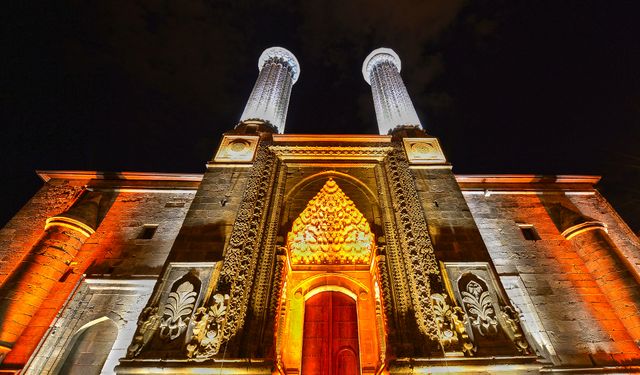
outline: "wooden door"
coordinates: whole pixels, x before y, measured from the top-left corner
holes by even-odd
[[[343,293],[330,291],[320,293],[307,300],[305,304],[305,316],[303,332],[302,363],[302,375],[356,375],[360,374],[359,363],[359,355],[357,313],[355,301]]]

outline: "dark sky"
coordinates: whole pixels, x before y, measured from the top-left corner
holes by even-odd
[[[372,49],[383,46],[395,49],[403,61],[402,75],[422,122],[431,134],[439,137],[456,173],[602,174],[601,189],[637,233],[640,229],[640,6],[637,1],[522,1],[518,0],[350,1],[129,1],[16,1],[1,11],[0,106],[2,166],[0,222],[5,223],[42,184],[34,174],[35,169],[64,169],[124,171],[201,172],[217,146],[221,133],[235,126],[257,75],[257,58],[264,49],[277,44],[294,52],[301,64],[301,78],[293,88],[286,128],[287,133],[377,133],[370,89],[361,76],[361,62]]]

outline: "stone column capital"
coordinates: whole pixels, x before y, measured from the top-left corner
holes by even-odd
[[[362,68],[362,73],[364,78],[367,83],[371,85],[370,79],[373,68],[380,63],[387,62],[393,65],[397,68],[398,74],[401,70],[401,60],[395,51],[389,48],[382,47],[374,50],[366,57],[363,63]]]
[[[267,62],[274,60],[278,60],[288,65],[291,70],[292,78],[292,83],[296,83],[300,75],[301,68],[299,63],[297,59],[293,53],[286,49],[278,46],[276,46],[265,49],[260,56],[258,62],[258,68],[260,72]]]

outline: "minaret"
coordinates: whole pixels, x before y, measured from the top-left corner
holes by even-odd
[[[391,48],[378,48],[370,53],[365,60],[362,67],[362,73],[366,82],[371,85],[375,110],[380,134],[384,135],[388,134],[398,127],[411,127],[422,128],[414,107],[400,75],[401,61],[399,57]]]
[[[300,66],[295,56],[289,51],[281,47],[272,47],[265,50],[261,55],[258,62],[259,75],[240,119],[241,123],[252,120],[272,125],[280,133],[284,133],[285,123],[291,91],[300,74]]]

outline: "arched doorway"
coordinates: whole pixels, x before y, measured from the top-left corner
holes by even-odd
[[[345,294],[334,291],[325,291],[308,299],[305,304],[302,353],[302,374],[309,375],[359,375],[359,355],[358,324],[356,302],[350,297]]]
[[[80,329],[76,334],[74,339],[75,341],[65,354],[64,360],[57,366],[61,366],[56,373],[60,375],[69,374],[97,375],[101,372],[118,334],[118,327],[110,318],[103,317],[87,324]],[[114,369],[106,369],[106,372],[112,371]]]
[[[275,347],[278,374],[357,374],[376,374],[385,364],[385,332],[379,293],[375,293],[377,282],[376,244],[374,235],[366,218],[333,179],[329,178],[319,192],[310,200],[305,208],[293,222],[286,241],[286,255],[279,309]]]

